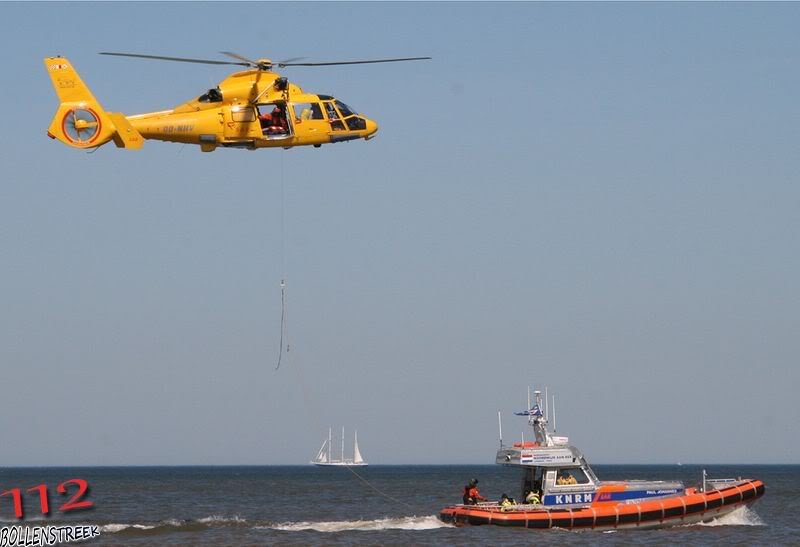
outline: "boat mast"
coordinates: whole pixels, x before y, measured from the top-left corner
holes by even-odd
[[[499,436],[500,448],[503,448],[502,433],[502,428],[501,413],[499,409],[498,411],[498,418],[499,432]]]
[[[545,402],[544,400],[545,405],[544,414],[544,418],[549,421],[549,416],[548,395],[548,389],[546,385],[545,387]],[[539,398],[537,396],[537,403]]]
[[[331,451],[332,447],[332,428],[329,427],[328,448],[328,462],[332,461],[332,455]]]
[[[345,461],[344,454],[344,444],[345,430],[343,426],[342,429],[341,448],[341,461],[343,462]]]
[[[540,446],[551,446],[548,434],[546,428],[547,420],[541,409],[542,403],[541,392],[537,390],[534,392],[536,403],[539,409],[539,415],[529,415],[529,425],[531,425],[534,430],[535,437],[535,441],[539,443]]]
[[[556,412],[555,401],[555,397],[553,394],[552,398],[552,402],[553,422],[553,433],[557,433],[556,420]]]

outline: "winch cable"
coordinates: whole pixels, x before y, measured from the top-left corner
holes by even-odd
[[[286,289],[287,285],[286,262],[286,193],[285,159],[286,149],[278,151],[280,158],[279,162],[280,192],[280,264],[281,278],[280,282],[281,296],[281,314],[279,340],[279,352],[275,372],[279,369],[282,363],[284,353],[288,354],[290,347],[288,332],[288,314]],[[313,399],[310,395],[301,362],[296,360],[292,368],[298,373],[301,395],[307,409],[314,408],[311,402]],[[317,427],[321,424],[313,424]]]
[[[370,488],[382,496],[396,503],[403,505],[412,510],[416,509],[409,504],[403,501],[393,497],[376,487],[360,475],[350,466],[345,466],[349,471]]]
[[[290,346],[288,341],[286,309],[286,292],[285,251],[285,193],[284,170],[284,155],[285,151],[281,149],[280,156],[280,238],[280,245],[281,279],[280,283],[281,295],[281,309],[279,351],[276,368],[276,371],[280,368],[284,351],[284,339],[286,339],[285,352],[289,352]]]
[[[279,370],[282,361],[283,351],[283,347],[286,324],[286,313],[285,309],[286,305],[285,298],[285,280],[281,279],[280,285],[281,291],[281,309],[280,330],[279,353],[275,370]],[[289,349],[288,342],[287,344],[287,353]]]
[[[287,355],[291,347],[288,341],[286,294],[285,244],[286,239],[285,220],[285,201],[284,150],[280,150],[280,156],[280,247],[281,279],[280,283],[281,293],[281,311],[279,353],[277,362],[276,371],[280,368],[284,351],[284,342]],[[349,466],[345,466],[357,479],[381,496],[395,503],[406,507],[411,510],[416,511],[413,506],[388,494],[374,485]],[[301,366],[297,366],[303,399],[305,400],[306,408],[311,408],[306,380]],[[313,421],[309,416],[309,421]]]

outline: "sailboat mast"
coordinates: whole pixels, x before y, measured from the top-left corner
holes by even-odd
[[[329,427],[328,448],[328,462],[332,461],[331,459],[332,455],[331,451],[332,445],[332,428]]]
[[[341,460],[343,463],[345,459],[344,456],[344,446],[345,440],[344,441],[345,434],[345,430],[343,426],[342,428],[341,447]]]

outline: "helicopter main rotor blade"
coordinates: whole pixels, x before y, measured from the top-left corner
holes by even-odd
[[[102,55],[117,56],[140,58],[159,60],[164,60],[182,62],[205,64],[223,65],[251,66],[247,63],[241,62],[221,61],[201,59],[162,56],[138,54],[111,52],[98,52]]]
[[[251,64],[251,66],[257,67],[261,65],[260,61],[255,61],[233,52],[225,51],[221,51],[220,53],[231,57]],[[307,57],[295,57],[272,63],[272,65],[282,66],[286,66],[285,63],[301,60]]]
[[[220,53],[247,63],[250,66],[258,66],[259,62],[251,60],[233,52],[225,51],[220,51]]]
[[[293,57],[295,58],[291,58],[276,62],[277,65],[282,66],[286,66],[286,63],[290,63],[294,61],[298,61],[302,59],[306,59],[308,57]]]
[[[365,60],[347,61],[331,62],[318,62],[302,63],[286,62],[276,63],[279,67],[296,66],[322,66],[345,65],[366,64],[411,61],[422,60],[429,60],[433,57],[412,57],[410,58],[399,58],[387,59]]]

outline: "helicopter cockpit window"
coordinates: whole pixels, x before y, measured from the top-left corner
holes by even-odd
[[[362,118],[357,116],[355,112],[351,108],[341,101],[335,100],[336,109],[333,103],[329,102],[324,103],[330,120],[331,120],[332,129],[337,130],[343,130],[345,127],[341,121],[333,122],[339,118],[336,108],[341,115],[348,129],[352,131],[362,130],[366,130],[366,121]]]
[[[321,107],[319,103],[295,103],[294,108],[295,116],[297,121],[310,120],[324,120],[324,118]]]
[[[344,103],[340,101],[336,100],[336,105],[344,118],[346,118],[355,114],[357,114],[351,108]]]
[[[332,102],[326,102],[324,103],[328,117],[330,120],[334,120],[339,119],[339,116]]]
[[[204,102],[208,103],[221,102],[223,101],[223,96],[221,91],[218,87],[209,89],[208,92],[200,96],[198,99],[199,102]]]
[[[366,130],[366,122],[364,119],[357,116],[352,116],[345,119],[345,121],[349,129],[353,131],[362,130]]]
[[[334,130],[344,130],[344,125],[340,119],[338,114],[332,102],[326,102],[322,104],[324,104],[328,118],[331,124],[331,128]]]

